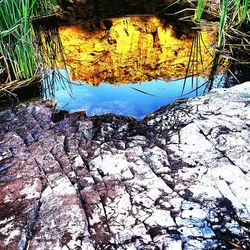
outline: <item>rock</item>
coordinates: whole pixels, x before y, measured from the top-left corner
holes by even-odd
[[[12,109],[0,109],[1,130],[0,135],[0,249],[91,249],[205,249],[228,249],[238,246],[242,249],[250,249],[250,209],[250,158],[249,153],[250,127],[250,82],[227,89],[216,89],[201,97],[178,101],[160,109],[139,121],[132,118],[109,114],[101,116],[89,117],[83,112],[68,114],[53,109],[50,104],[38,101],[20,105]]]

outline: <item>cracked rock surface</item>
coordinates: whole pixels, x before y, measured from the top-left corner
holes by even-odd
[[[110,114],[88,118],[84,112],[71,113],[55,110],[51,103],[36,102],[23,104],[13,108],[1,108],[0,116],[0,249],[47,249],[82,249],[86,250],[103,249],[155,250],[160,249],[172,250],[225,249],[250,249],[250,93],[250,81],[229,89],[217,89],[204,96],[176,102],[146,116],[144,120],[138,121],[132,118]]]

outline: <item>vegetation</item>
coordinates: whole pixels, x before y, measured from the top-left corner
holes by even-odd
[[[32,22],[34,18],[43,15],[53,13],[54,11],[53,7],[55,3],[55,0],[46,1],[38,0],[0,0],[0,82],[8,83],[8,86],[16,84],[21,85],[25,84],[34,80],[38,74],[39,66],[39,58],[40,54],[34,41],[34,31]],[[7,86],[1,86],[2,90],[6,90]]]
[[[197,21],[199,21],[201,18],[203,12],[205,8],[207,0],[199,0],[197,4],[197,6],[195,12],[194,20]]]
[[[220,6],[218,9],[218,13],[215,14],[220,18],[218,34],[218,48],[221,49],[226,41],[225,36],[229,38],[233,36],[233,32],[238,33],[235,37],[239,37],[239,32],[238,31],[247,24],[250,25],[250,19],[249,0],[220,0]],[[195,12],[194,21],[200,21],[203,12],[206,6],[207,0],[198,0]],[[247,43],[249,45],[249,34],[240,33],[245,37],[243,44]],[[248,37],[248,39],[245,38]]]
[[[33,0],[31,1],[35,1],[34,14],[35,17],[43,16],[54,15],[55,11],[55,7],[56,3],[57,0],[49,0],[45,1],[41,0]]]

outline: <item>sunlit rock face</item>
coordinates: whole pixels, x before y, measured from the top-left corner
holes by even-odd
[[[209,66],[214,57],[214,45],[216,38],[213,31],[206,31],[185,33],[181,34],[176,32],[171,25],[165,26],[157,17],[125,17],[121,18],[115,18],[103,21],[100,24],[101,29],[93,32],[87,32],[79,26],[65,26],[60,28],[60,35],[64,49],[65,57],[65,61],[69,68],[73,80],[80,80],[96,86],[102,82],[106,82],[115,84],[132,83],[151,80],[155,78],[174,79],[185,77],[189,65],[188,75],[198,74],[204,76],[209,74],[210,70]],[[192,59],[189,58],[192,51]]]

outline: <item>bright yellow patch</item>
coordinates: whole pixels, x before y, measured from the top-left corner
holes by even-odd
[[[73,26],[60,27],[60,35],[64,49],[65,56],[65,60],[68,66],[73,80],[80,80],[96,86],[102,82],[106,82],[115,84],[132,83],[143,81],[148,81],[154,78],[175,79],[185,77],[194,35],[187,36],[183,35],[180,39],[176,37],[172,26],[165,27],[158,18],[154,17],[143,18],[138,17],[111,18],[112,26],[110,30],[103,30],[92,32],[85,31],[79,27]],[[213,32],[206,32],[202,31],[201,34],[205,47],[201,41],[200,51],[193,50],[194,59],[189,70],[189,74],[195,73],[204,76],[209,74],[210,70],[209,66],[214,56],[214,47],[216,42],[216,38]],[[105,26],[101,23],[101,27]]]

